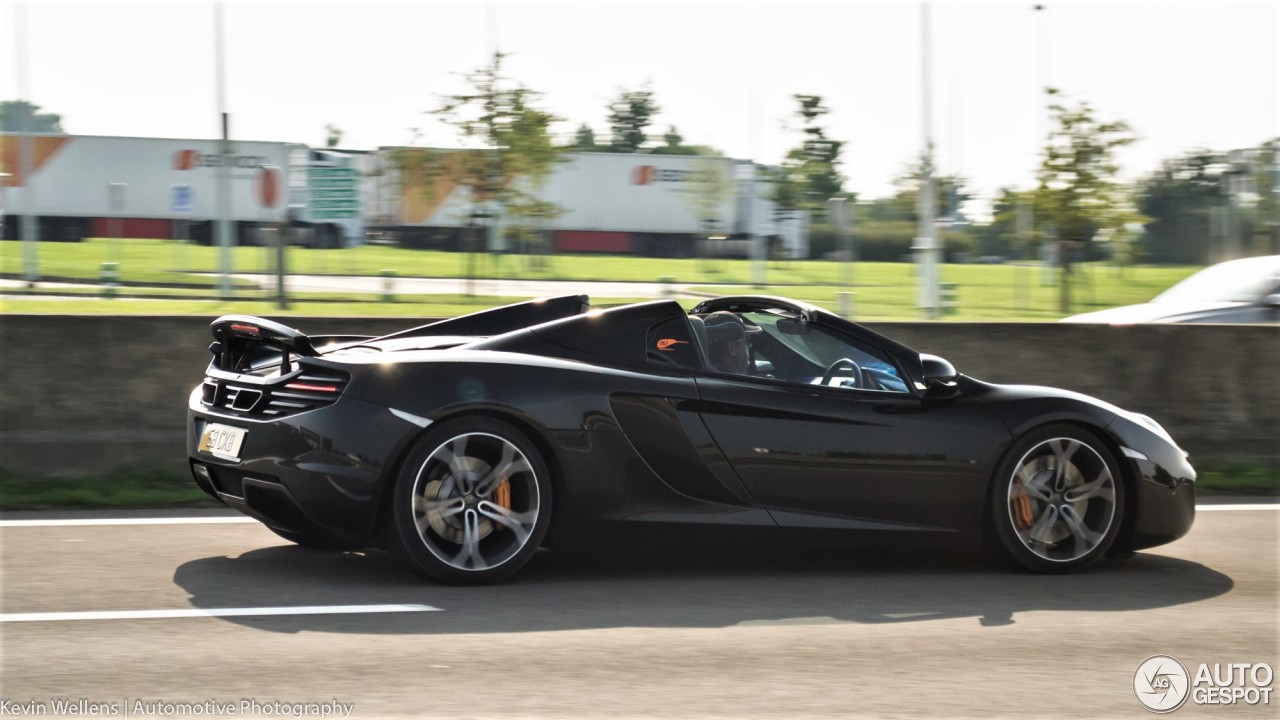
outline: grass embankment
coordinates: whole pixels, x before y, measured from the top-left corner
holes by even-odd
[[[674,259],[589,255],[531,256],[450,253],[368,245],[334,250],[288,249],[287,268],[297,274],[374,276],[391,269],[400,277],[464,278],[469,277],[522,280],[653,282],[667,278],[706,294],[763,293],[792,297],[837,310],[839,292],[851,292],[855,318],[867,320],[918,320],[914,266],[907,263],[858,263],[850,286],[843,283],[845,267],[834,261],[771,261],[766,264],[765,285],[754,286],[750,261],[735,259]],[[301,293],[291,295],[291,310],[282,313],[274,305],[272,283],[259,287],[240,279],[233,302],[211,299],[216,278],[203,273],[217,272],[219,249],[162,240],[91,239],[81,243],[40,243],[39,270],[43,277],[98,281],[102,262],[117,262],[122,285],[116,299],[98,299],[96,285],[66,290],[21,291],[3,301],[4,312],[44,313],[155,314],[189,313],[211,315],[227,312],[281,315],[436,316],[460,314],[523,298],[458,295],[398,295],[395,302],[384,302],[377,293]],[[944,265],[942,280],[956,284],[957,311],[946,318],[956,320],[1052,321],[1060,318],[1055,270],[1034,265]],[[1109,266],[1082,264],[1072,283],[1073,312],[1143,302],[1195,271],[1196,267],[1134,267],[1121,271]],[[233,267],[240,273],[274,273],[274,249],[239,246],[232,249]],[[0,273],[17,274],[22,270],[21,242],[0,242]],[[597,303],[612,304],[626,300],[597,298]],[[49,297],[53,295],[84,294],[84,298]]]
[[[118,471],[108,475],[41,479],[37,480],[20,478],[6,471],[0,471],[0,510],[183,507],[222,507],[219,503],[197,488],[193,480],[174,471],[158,470]]]

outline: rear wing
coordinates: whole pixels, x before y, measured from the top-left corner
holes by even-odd
[[[318,356],[311,338],[298,330],[267,319],[242,315],[226,315],[215,320],[210,326],[214,341],[208,348],[214,357],[212,366],[219,370],[235,373],[245,373],[263,360],[279,355],[281,374],[290,372],[290,356]]]
[[[585,313],[591,309],[589,297],[585,295],[565,295],[520,302],[443,320],[376,338],[382,340],[435,336],[490,337]]]

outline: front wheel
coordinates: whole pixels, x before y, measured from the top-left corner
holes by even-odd
[[[439,581],[452,584],[482,584],[504,580],[525,565],[538,548],[549,527],[551,511],[551,488],[548,468],[534,445],[521,431],[503,422],[488,418],[464,418],[442,424],[424,436],[405,463],[394,490],[393,513],[395,548],[414,568]]]
[[[1105,444],[1091,432],[1071,425],[1053,425],[1031,432],[1015,443],[992,486],[989,505],[993,530],[1007,556],[1023,566],[1037,572],[1069,572],[1087,567],[1102,557],[1115,541],[1124,517],[1124,486],[1119,466]]]

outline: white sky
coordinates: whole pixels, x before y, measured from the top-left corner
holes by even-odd
[[[423,145],[454,146],[457,138],[424,115],[441,94],[463,89],[458,75],[481,66],[495,47],[511,54],[506,67],[513,77],[545,94],[542,105],[568,120],[559,128],[567,136],[584,121],[606,139],[606,105],[622,87],[650,87],[663,111],[651,129],[657,136],[673,123],[689,143],[711,145],[732,156],[776,164],[800,140],[793,117],[796,93],[822,95],[833,112],[825,118],[829,136],[847,141],[843,170],[863,199],[889,193],[892,180],[922,148],[921,4],[917,2],[696,0],[637,2],[549,2],[542,0],[356,2],[228,1],[224,4],[227,106],[234,139],[322,143],[327,122],[344,129],[343,147],[366,149],[410,143],[410,128],[421,128]],[[980,197],[991,197],[1000,186],[1030,184],[1039,137],[1048,129],[1038,89],[1048,83],[1092,104],[1103,119],[1126,119],[1141,139],[1120,157],[1130,178],[1152,171],[1161,160],[1198,146],[1222,149],[1251,146],[1280,134],[1280,2],[1050,1],[1037,13],[1030,2],[972,2],[957,0],[932,2],[933,133],[943,171],[962,173]],[[148,3],[0,0],[0,98],[24,97],[64,117],[64,129],[75,134],[203,138],[218,135],[213,3],[190,0]],[[18,26],[19,8],[25,8],[25,31]],[[25,84],[20,67],[26,44]]]

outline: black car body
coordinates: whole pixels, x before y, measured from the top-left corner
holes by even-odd
[[[493,581],[515,572],[539,546],[551,524],[597,521],[756,525],[984,535],[1030,569],[1057,572],[1085,567],[1103,555],[1168,543],[1188,531],[1194,516],[1194,473],[1185,454],[1154,421],[1076,393],[1041,387],[995,385],[957,374],[950,365],[813,306],[772,297],[731,297],[708,301],[687,313],[673,300],[591,310],[585,296],[569,296],[502,307],[379,337],[313,337],[260,318],[228,315],[212,323],[214,360],[188,402],[188,452],[195,479],[203,490],[292,540],[316,546],[385,546],[434,578],[457,583]],[[713,358],[724,338],[749,358],[728,371]]]

